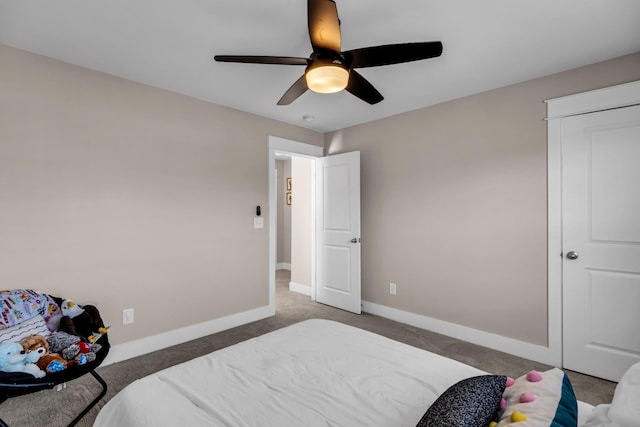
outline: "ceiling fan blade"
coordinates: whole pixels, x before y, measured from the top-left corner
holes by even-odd
[[[215,55],[213,60],[220,62],[246,63],[265,64],[292,65],[308,65],[308,59],[304,58],[292,57],[270,56],[254,56],[232,55]]]
[[[341,48],[341,41],[340,24],[337,12],[336,3],[332,0],[308,0],[308,26],[311,43],[314,51],[323,50],[330,50],[334,52],[340,52]]]
[[[346,62],[353,68],[361,68],[386,65],[408,62],[431,58],[441,56],[444,47],[440,41],[435,41],[431,42],[423,42],[385,45],[356,49],[343,52]]]
[[[383,100],[384,98],[373,86],[373,85],[357,72],[352,69],[349,76],[349,81],[345,89],[353,95],[370,104],[375,104]]]
[[[277,105],[289,105],[308,90],[306,81],[304,73],[285,93],[277,103]]]

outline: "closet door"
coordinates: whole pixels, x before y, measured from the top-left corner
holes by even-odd
[[[630,365],[640,361],[640,268],[640,106],[628,107],[562,118],[562,248],[563,364],[565,368],[589,374],[617,382]]]

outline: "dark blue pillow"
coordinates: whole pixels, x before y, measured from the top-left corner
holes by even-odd
[[[484,375],[465,379],[448,388],[430,407],[418,423],[416,427],[484,427],[496,419],[503,393],[505,389],[507,377],[495,375]]]

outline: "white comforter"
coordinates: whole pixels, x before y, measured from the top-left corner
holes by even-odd
[[[98,415],[94,427],[110,427],[177,426],[181,427],[214,426],[279,426],[383,427],[414,426],[438,396],[453,384],[465,378],[486,373],[468,365],[356,328],[332,321],[308,320],[232,346],[158,372],[129,385],[108,402]],[[640,427],[640,398],[640,363],[621,382],[612,405],[601,405],[593,412],[593,406],[579,401],[579,425],[617,427]],[[622,418],[631,420],[631,424],[621,423]]]
[[[595,407],[583,427],[636,427],[640,426],[640,363],[637,363],[628,369],[616,387],[613,399],[610,404],[601,404]]]
[[[309,320],[267,334],[156,373],[130,384],[106,404],[97,418],[95,427],[157,426],[164,425],[191,427],[200,426],[342,426],[415,426],[437,396],[458,380],[485,373],[472,367],[366,331],[335,322],[322,320]]]

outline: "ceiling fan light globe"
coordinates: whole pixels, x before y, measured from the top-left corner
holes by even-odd
[[[338,92],[346,88],[349,78],[349,72],[344,66],[336,65],[323,65],[308,69],[305,75],[307,85],[310,90],[320,93],[333,93]]]

